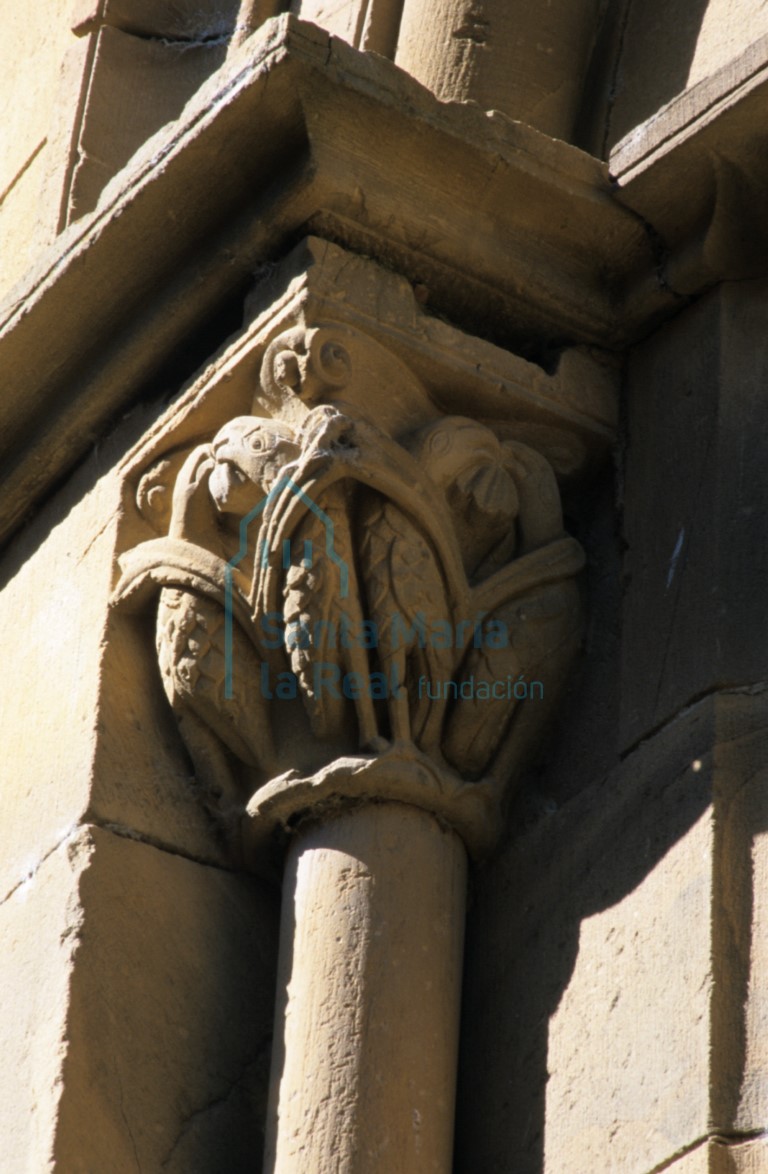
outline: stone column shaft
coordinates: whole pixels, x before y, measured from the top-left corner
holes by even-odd
[[[465,906],[466,852],[482,861],[502,832],[506,781],[516,779],[559,696],[583,630],[577,577],[585,560],[580,545],[564,531],[556,470],[543,450],[562,455],[561,432],[513,418],[506,398],[499,419],[497,365],[511,362],[541,392],[542,372],[498,351],[487,387],[467,379],[467,408],[490,422],[452,414],[470,340],[441,323],[423,382],[399,348],[378,341],[382,296],[387,296],[387,320],[403,331],[418,313],[412,290],[325,243],[305,277],[315,293],[259,335],[260,374],[254,387],[255,345],[243,360],[241,389],[202,424],[198,439],[144,454],[136,479],[136,510],[155,534],[123,554],[113,605],[141,610],[155,600],[155,643],[160,676],[207,805],[230,832],[232,853],[243,868],[270,869],[287,840],[278,987],[265,1174],[447,1174],[451,1170]],[[357,324],[373,293],[371,333]],[[353,280],[348,323],[339,294]],[[442,404],[438,395],[446,380],[454,398]],[[482,343],[475,371],[489,361]]]
[[[372,51],[391,58],[394,54],[402,5],[402,0],[346,0],[341,3],[337,0],[292,0],[290,10],[304,19],[314,23],[365,51]]]
[[[548,0],[547,4],[532,4],[524,0],[430,0],[405,0],[395,61],[444,100],[475,100],[485,110],[496,109],[560,139],[570,138],[596,30],[598,5],[595,0]]]
[[[285,871],[271,1100],[268,1117],[265,1174],[447,1174],[451,1167],[466,883],[466,854],[458,835],[442,829],[433,816],[405,804],[387,803],[351,808],[326,823],[312,825],[296,837],[288,856]]]

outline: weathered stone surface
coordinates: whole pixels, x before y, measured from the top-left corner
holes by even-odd
[[[4,114],[0,131],[0,193],[4,190],[31,154],[46,139],[55,100],[58,71],[69,38],[68,17],[70,0],[57,0],[25,10],[10,0],[4,0],[0,7],[0,19],[8,42],[13,44],[14,54],[6,58],[8,67],[2,76]]]
[[[347,1174],[441,1174],[450,1169],[466,878],[464,849],[458,839],[426,814],[400,803],[362,806],[303,831],[294,842],[286,865],[278,985],[278,1030],[284,1021],[284,1038],[277,1037],[273,1057],[270,1121],[265,1168],[271,1174],[343,1171]]]
[[[580,319],[596,310],[602,322],[616,320],[616,297],[605,286],[608,269],[600,257],[608,241],[652,262],[644,233],[633,215],[613,208],[605,169],[573,149],[498,117],[489,118],[470,107],[443,105],[376,55],[362,55],[304,25],[283,17],[238,51],[187,107],[183,119],[141,151],[96,215],[69,231],[4,310],[0,365],[16,373],[0,422],[8,460],[5,517],[10,525],[46,481],[53,461],[27,460],[19,447],[23,410],[30,410],[39,431],[52,406],[72,405],[56,427],[55,453],[68,467],[87,441],[168,361],[189,349],[218,304],[241,297],[256,267],[280,254],[308,224],[384,259],[426,290],[430,306],[493,338],[530,343],[543,335],[539,326],[526,329],[533,307],[558,304],[554,336],[585,337],[581,328],[564,328],[563,305]],[[499,227],[510,216],[520,221],[499,250]],[[578,257],[560,247],[559,241],[578,241]],[[259,215],[243,212],[259,191]],[[572,290],[578,269],[592,292],[587,297],[580,279]],[[482,213],[478,211],[477,191],[485,193]]]
[[[702,694],[724,684],[746,684],[763,680],[768,649],[768,622],[762,585],[768,570],[768,549],[764,541],[762,519],[768,507],[768,470],[763,454],[764,388],[768,371],[765,350],[748,342],[765,331],[765,284],[757,282],[723,285],[632,352],[628,370],[628,447],[625,474],[624,536],[626,540],[621,745],[626,748]]]
[[[0,716],[4,740],[0,787],[3,816],[3,848],[0,888],[3,894],[16,884],[69,833],[88,807],[92,764],[97,733],[99,688],[107,612],[103,602],[112,577],[115,499],[104,485],[79,500],[81,484],[73,495],[51,507],[7,552],[2,564],[3,589],[0,598],[2,641],[10,671],[4,675],[0,692]]]
[[[611,95],[607,112],[607,147],[611,148],[634,128],[656,113],[661,107],[686,89],[705,11],[709,0],[650,0],[641,9],[624,4],[621,22],[621,39],[614,48],[615,57],[611,68]]]
[[[585,75],[596,32],[599,6],[596,0],[557,0],[544,6],[506,0],[404,0],[395,61],[444,100],[476,101],[484,110],[498,110],[545,133],[569,141]]]
[[[765,777],[767,694],[743,692],[707,699],[643,744],[605,781],[549,816],[509,848],[481,879],[469,925],[467,981],[459,1091],[458,1167],[486,1172],[506,1170],[508,1137],[517,1137],[516,1171],[561,1174],[609,1167],[625,1174],[646,1174],[712,1133],[748,1135],[762,1129],[768,1061],[765,1045],[764,862],[767,820]]]
[[[740,1143],[736,1141],[730,1144],[718,1141],[711,1143],[712,1155],[711,1174],[762,1174],[768,1167],[768,1144],[763,1138],[752,1141]]]
[[[751,214],[759,204],[768,176],[768,165],[755,139],[763,123],[768,83],[765,66],[768,59],[768,37],[763,37],[728,65],[679,96],[621,140],[610,154],[610,168],[617,181],[617,197],[650,224],[656,244],[658,281],[683,299],[722,280],[763,276],[768,254],[768,234],[764,222]]]
[[[11,893],[4,887],[0,915],[0,1002],[3,1009],[0,1019],[0,1044],[3,1060],[0,1082],[0,1131],[5,1169],[25,1174],[50,1169],[56,1117],[61,1095],[61,1067],[66,1050],[69,985],[82,920],[77,891],[84,846],[75,833],[40,856],[29,856],[25,872]],[[49,801],[55,801],[48,787]]]
[[[4,46],[2,78],[0,82],[0,105],[3,115],[0,125],[0,257],[3,261],[0,276],[0,297],[23,275],[47,240],[38,236],[39,195],[46,170],[51,164],[50,138],[60,100],[59,71],[72,37],[69,28],[70,0],[58,0],[24,7],[10,0],[0,2],[0,22]]]
[[[136,36],[105,25],[98,33],[90,83],[83,113],[68,209],[67,223],[77,219],[94,208],[105,185],[159,128],[176,118],[203,82],[225,59],[226,42],[198,43]]]
[[[73,28],[81,35],[102,23],[141,36],[194,41],[211,40],[231,34],[238,12],[239,0],[77,0],[72,17]]]
[[[716,73],[761,40],[768,31],[768,12],[760,0],[652,0],[641,6],[625,5],[621,36],[612,70],[612,97],[608,111],[608,144],[609,148],[657,112],[664,105]]]
[[[707,1140],[702,1140],[691,1148],[684,1154],[663,1168],[671,1170],[671,1174],[712,1174],[711,1165],[712,1153],[711,1148]]]
[[[206,867],[96,828],[78,828],[34,865],[0,907],[3,1079],[0,1113],[4,1166],[10,1171],[66,1170],[68,1174],[145,1169],[201,1174],[216,1168],[246,1174],[261,1147],[268,1068],[276,926],[272,900],[253,880]]]
[[[357,48],[394,58],[402,10],[402,0],[344,0],[340,3],[336,0],[292,0],[289,10],[303,19],[314,23]]]
[[[744,767],[723,788],[716,805],[717,841],[714,874],[714,978],[717,996],[713,1005],[712,1032],[714,1060],[711,1081],[711,1115],[714,1132],[729,1138],[735,1134],[748,1135],[763,1131],[768,1090],[768,800],[766,796],[765,735],[756,721],[749,735],[736,741],[734,756],[726,743],[733,732],[733,713],[724,712],[720,734],[724,743],[715,760],[724,759],[724,775],[731,770],[731,757],[740,757]],[[757,1151],[765,1164],[768,1148],[765,1140]]]
[[[607,774],[620,760],[619,732],[621,655],[622,564],[623,554],[621,535],[616,524],[616,495],[615,470],[607,466],[600,477],[575,498],[569,494],[564,505],[568,527],[584,547],[586,558],[583,586],[587,603],[583,649],[572,670],[549,736],[538,754],[536,773],[524,781],[521,788],[527,796],[524,819],[552,805],[560,805]]]
[[[163,1170],[191,1174],[217,1168],[235,1172],[253,1171],[263,1118],[275,949],[273,907],[253,882],[97,829],[83,829],[76,842],[77,921],[57,927],[72,953],[68,974],[69,1006],[66,1022],[66,1052],[62,1055],[54,1156],[57,1169],[86,1174],[96,1170]]]
[[[580,1174],[586,1164],[595,1167],[608,1146],[615,1170],[648,1171],[682,1143],[700,1133],[707,1120],[709,970],[710,936],[696,929],[706,926],[713,896],[707,867],[713,851],[711,826],[706,814],[619,905],[594,914],[581,922],[575,971],[549,1024],[547,1063],[549,1074],[546,1097],[545,1169],[562,1174]]]
[[[689,86],[710,75],[768,34],[768,8],[759,0],[708,0],[701,22],[687,80]]]
[[[768,1147],[764,1140],[745,1141],[716,1139],[708,1141],[703,1141],[684,1156],[664,1168],[669,1170],[671,1174],[762,1174],[768,1167]]]

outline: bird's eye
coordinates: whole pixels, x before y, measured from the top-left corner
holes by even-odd
[[[436,456],[440,456],[447,452],[450,446],[450,439],[447,433],[441,430],[432,435],[429,441],[429,449],[432,455]]]
[[[257,435],[252,437],[250,445],[254,452],[262,452],[264,447],[263,437]]]

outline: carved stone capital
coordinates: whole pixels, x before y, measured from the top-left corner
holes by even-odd
[[[165,690],[194,767],[217,812],[230,817],[244,811],[241,845],[248,864],[257,867],[275,833],[332,807],[364,800],[399,801],[428,810],[457,831],[474,854],[486,853],[500,830],[504,797],[543,732],[581,639],[580,547],[563,529],[558,479],[574,478],[597,460],[611,433],[611,371],[586,352],[566,354],[554,376],[426,316],[407,283],[329,245],[309,243],[252,300],[253,321],[220,361],[175,407],[156,439],[133,461],[134,508],[154,535],[128,545],[114,599],[125,606],[156,608],[156,648]]]

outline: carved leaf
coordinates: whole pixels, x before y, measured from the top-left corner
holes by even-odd
[[[332,524],[334,558],[329,554],[327,524],[313,511],[306,515],[294,534],[292,544],[292,563],[285,575],[283,595],[287,648],[291,669],[295,673],[313,732],[319,738],[332,738],[343,731],[347,717],[347,703],[339,690],[321,686],[328,665],[337,665],[341,673],[346,668],[340,647],[340,632],[344,622],[359,628],[359,605],[354,583],[350,581],[354,564],[347,514],[347,505],[343,485],[334,485],[322,498],[322,511]],[[342,598],[342,574],[346,574],[347,594]]]
[[[421,678],[442,679],[451,677],[455,656],[452,640],[444,638],[449,612],[444,581],[431,546],[425,537],[402,511],[390,501],[378,496],[370,496],[361,511],[360,561],[370,616],[377,628],[379,661],[383,670],[391,680],[393,674],[406,687],[412,739],[422,745],[440,725],[443,702],[430,702],[425,689],[419,690],[418,683]]]
[[[265,701],[262,696],[259,659],[237,624],[233,623],[232,663],[228,674],[225,642],[225,610],[214,601],[187,591],[163,587],[158,607],[156,645],[165,691],[177,713],[190,712],[207,727],[244,763],[271,771],[274,755],[271,728]],[[232,698],[225,696],[228,675],[231,682]]]
[[[514,738],[518,740],[518,727],[522,718],[526,727],[539,731],[561,685],[566,667],[572,658],[581,633],[581,618],[577,590],[571,581],[549,585],[499,610],[490,618],[502,622],[508,631],[509,643],[495,648],[485,640],[481,647],[469,649],[457,679],[460,697],[452,703],[448,718],[445,745],[446,758],[466,777],[478,778],[491,768],[494,759],[508,738],[514,718]],[[495,686],[499,695],[493,696]],[[466,694],[461,694],[462,683]]]

